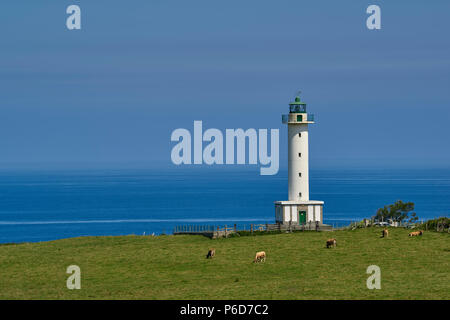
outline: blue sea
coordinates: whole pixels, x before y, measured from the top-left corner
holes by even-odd
[[[204,168],[175,167],[175,169],[155,170],[146,169],[98,170],[44,170],[0,171],[0,243],[35,242],[82,236],[172,233],[176,225],[209,225],[220,226],[229,225],[247,226],[253,223],[274,223],[274,201],[287,199],[287,171],[281,171],[276,176],[261,176],[258,169]],[[415,202],[415,210],[421,220],[450,215],[450,169],[413,170],[409,169],[330,169],[326,170],[311,170],[310,175],[310,199],[325,201],[324,212],[324,222],[336,226],[341,226],[370,217],[381,207],[399,200]]]

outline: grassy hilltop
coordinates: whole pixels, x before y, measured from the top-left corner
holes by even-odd
[[[450,235],[446,233],[427,232],[421,237],[410,238],[406,229],[390,229],[390,238],[380,239],[381,228],[369,228],[350,231],[317,232],[304,232],[212,240],[201,236],[157,236],[85,237],[38,243],[0,245],[0,299],[6,299],[450,299]],[[369,290],[366,286],[366,268],[373,263],[381,268],[381,290]],[[66,289],[66,267],[73,264],[81,267],[81,290]],[[267,258],[265,263],[251,264],[255,251],[266,250]],[[335,237],[338,243],[338,248],[325,249],[325,239]],[[209,247],[216,248],[216,257],[210,261],[204,258]]]

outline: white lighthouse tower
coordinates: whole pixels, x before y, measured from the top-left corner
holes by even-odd
[[[323,201],[309,200],[309,146],[308,125],[314,123],[314,115],[306,113],[306,103],[302,102],[298,95],[293,102],[289,103],[289,114],[282,116],[282,122],[288,125],[288,201],[279,201],[275,202],[275,214],[277,223],[290,224],[304,224],[312,222],[322,224],[323,222]]]

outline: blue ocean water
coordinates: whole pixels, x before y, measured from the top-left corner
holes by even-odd
[[[276,176],[260,176],[258,170],[178,167],[172,170],[103,170],[7,171],[0,172],[0,243],[32,241],[42,241],[79,236],[104,235],[150,234],[171,233],[176,225],[196,224],[205,225],[248,225],[252,223],[274,223],[274,201],[287,199],[287,171],[282,171]],[[398,200],[411,201],[416,204],[416,212],[421,220],[450,215],[450,169],[410,170],[349,169],[341,170],[311,170],[310,175],[310,199],[325,201],[324,222],[337,226],[372,216],[378,208]]]

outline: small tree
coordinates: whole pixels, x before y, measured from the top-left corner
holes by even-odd
[[[379,208],[377,211],[376,215],[375,215],[374,219],[378,221],[382,221],[382,222],[386,220],[389,215],[389,210],[388,206],[384,206],[383,208]]]
[[[408,218],[409,213],[414,210],[414,202],[404,202],[399,200],[392,204],[388,205],[378,209],[374,218],[378,221],[385,221],[389,219],[400,223],[404,220]],[[413,212],[409,221],[411,223],[417,221],[418,219],[415,212]]]
[[[418,218],[415,212],[414,211],[411,215],[411,216],[408,221],[408,223],[416,223],[418,219]]]

